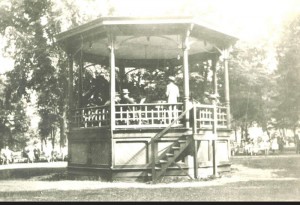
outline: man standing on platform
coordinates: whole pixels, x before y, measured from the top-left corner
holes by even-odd
[[[174,76],[170,76],[168,79],[168,83],[169,82],[167,86],[166,93],[167,98],[168,96],[168,101],[166,102],[171,103],[177,103],[177,98],[181,96],[179,96],[179,91],[178,87],[175,83],[175,78]]]
[[[166,93],[167,98],[168,98],[167,102],[173,104],[177,103],[177,98],[180,97],[179,93],[179,89],[177,85],[175,83],[175,77],[173,76],[169,76],[168,81],[169,82],[167,86]],[[169,124],[173,120],[178,116],[176,105],[172,106],[170,106],[169,111]]]

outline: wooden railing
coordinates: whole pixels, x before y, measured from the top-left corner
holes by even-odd
[[[195,122],[194,125],[196,126],[196,130],[202,129],[205,128],[212,129],[213,125],[214,118],[213,117],[214,106],[212,105],[195,105],[194,108],[195,109],[194,114],[195,115],[194,118]],[[227,128],[227,116],[226,107],[217,106],[217,128]]]
[[[181,103],[174,104],[162,103],[158,104],[154,103],[149,103],[145,104],[115,104],[115,128],[129,128],[166,127],[181,115],[183,110],[183,104]],[[101,127],[110,127],[110,107],[109,106],[102,106],[82,108],[73,110],[72,126],[76,128]],[[206,105],[196,104],[193,112],[195,116],[189,119],[194,119],[194,123],[196,130],[203,129],[211,129],[213,125],[213,105]],[[226,107],[217,106],[217,128],[227,128],[226,113]],[[182,120],[178,120],[172,126],[183,126]]]
[[[144,127],[165,127],[167,126],[182,113],[183,107],[183,103],[172,104],[162,103],[158,104],[150,103],[145,104],[117,104],[115,112],[116,128]],[[179,121],[173,126],[180,126],[183,124]]]
[[[72,127],[77,128],[99,127],[109,127],[110,125],[110,109],[109,105],[107,106],[103,106],[91,107],[81,108],[74,110],[73,109],[73,114]]]
[[[156,103],[150,103],[146,104],[115,104],[115,128],[127,128],[150,127],[167,127],[175,119],[182,113],[183,105],[182,103],[173,104],[163,103],[158,104]],[[110,109],[109,105],[105,106],[90,107],[77,109],[73,111],[73,118],[72,123],[73,127],[77,128],[100,127],[105,127],[110,126]],[[182,124],[179,120],[174,126],[182,126]]]

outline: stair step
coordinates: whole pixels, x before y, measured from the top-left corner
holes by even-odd
[[[180,148],[181,147],[173,146],[172,149],[175,150],[179,150]]]
[[[159,163],[164,164],[169,162],[165,160],[159,160]]]
[[[191,129],[190,131],[188,131],[182,134],[182,136],[186,136],[187,137],[192,135],[193,134]]]
[[[171,153],[166,153],[166,156],[169,157],[173,157],[175,155]]]
[[[186,140],[178,140],[179,143],[186,143],[188,141]]]

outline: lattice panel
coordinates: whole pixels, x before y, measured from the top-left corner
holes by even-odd
[[[147,143],[145,142],[117,142],[114,147],[115,153],[115,165],[143,165],[147,163]]]

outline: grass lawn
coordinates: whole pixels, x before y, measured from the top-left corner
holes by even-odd
[[[232,157],[232,171],[225,174],[220,178],[204,181],[199,181],[164,183],[154,185],[150,184],[130,182],[114,182],[108,183],[96,181],[75,181],[56,178],[56,181],[36,179],[31,179],[25,180],[19,179],[15,181],[9,180],[4,180],[0,181],[0,200],[3,201],[300,201],[300,155],[291,154],[291,155],[250,156]]]

